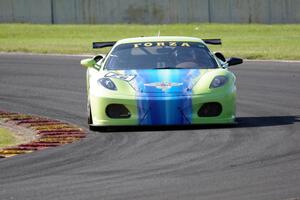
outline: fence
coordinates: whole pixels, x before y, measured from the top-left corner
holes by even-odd
[[[38,23],[69,24],[86,23],[90,24],[105,23],[144,23],[148,24],[169,23],[192,23],[197,22],[220,23],[265,23],[269,24],[276,23],[300,23],[300,0],[0,0],[0,22]]]

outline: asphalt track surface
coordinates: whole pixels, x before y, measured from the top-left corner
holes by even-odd
[[[90,133],[87,139],[77,143],[0,160],[0,200],[47,200],[62,199],[81,200],[85,199],[112,200],[126,199],[169,200],[214,200],[218,199],[227,200],[280,200],[300,197],[300,63],[247,62],[242,65],[231,67],[237,77],[238,94],[237,111],[239,125],[235,127],[206,127],[174,128],[170,130],[148,129],[139,129],[134,131],[122,130],[118,132]],[[74,123],[86,128],[85,70],[78,65],[80,57],[19,55],[0,55],[0,109],[41,115]]]

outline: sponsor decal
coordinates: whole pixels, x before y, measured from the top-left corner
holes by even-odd
[[[174,47],[178,46],[185,47],[190,47],[191,45],[187,42],[148,42],[146,43],[134,43],[133,46],[134,48],[145,47],[155,47],[153,46],[162,47],[167,46]]]
[[[133,75],[119,74],[112,72],[110,72],[106,74],[105,77],[108,77],[120,79],[128,82],[135,78],[135,75]]]
[[[177,87],[183,85],[183,83],[171,82],[173,83],[169,82],[156,82],[152,83],[148,83],[144,84],[145,86],[152,87],[157,87],[155,88],[160,89],[165,92],[166,91],[171,88],[173,87]]]

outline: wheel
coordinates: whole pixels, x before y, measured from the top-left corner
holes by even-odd
[[[92,116],[90,102],[88,97],[87,102],[87,107],[88,119],[88,123],[89,125],[93,124]]]
[[[89,129],[92,131],[97,131],[98,130],[96,125],[95,127],[93,124],[93,123],[91,111],[89,111],[88,121]]]
[[[88,121],[89,129],[93,131],[97,130],[96,129],[96,126],[93,126],[93,124],[92,115],[91,110],[89,106],[89,112]]]
[[[89,129],[93,131],[95,131],[96,130],[96,126],[93,126],[93,121],[91,109],[89,99],[87,105],[88,120]]]
[[[88,101],[87,106],[88,120],[89,130],[94,131],[107,132],[108,128],[107,130],[108,127],[104,126],[94,126],[93,123],[93,119],[92,115],[91,108],[89,100]]]
[[[93,123],[92,115],[90,107],[88,107],[88,114],[89,112],[88,117],[88,124],[90,125],[94,124]]]

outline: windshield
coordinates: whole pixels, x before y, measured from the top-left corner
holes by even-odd
[[[218,66],[215,60],[206,46],[201,43],[191,42],[149,42],[145,43],[137,43],[121,44],[114,48],[107,59],[105,66],[106,69],[113,70],[145,69],[173,69],[183,68],[206,69],[217,68]]]

